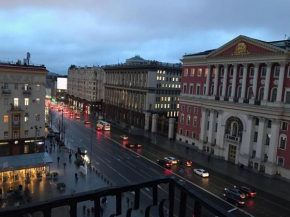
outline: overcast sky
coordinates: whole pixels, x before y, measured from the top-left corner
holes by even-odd
[[[44,64],[49,71],[67,75],[67,70],[70,65],[85,66],[112,64],[123,62],[127,59],[137,54],[145,59],[176,63],[186,53],[193,53],[220,47],[225,43],[240,35],[244,35],[266,41],[285,40],[285,35],[290,36],[290,17],[289,12],[290,0],[24,0],[0,0],[0,61],[15,61],[25,58],[27,52],[31,52],[31,63],[36,64]]]

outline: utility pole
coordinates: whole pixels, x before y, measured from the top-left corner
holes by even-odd
[[[91,145],[90,158],[90,166],[91,168],[92,156],[92,148],[93,148],[92,144],[93,130],[93,124],[91,124],[91,129],[92,127],[91,132]]]

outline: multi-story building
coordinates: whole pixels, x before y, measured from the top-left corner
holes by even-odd
[[[55,73],[49,72],[47,76],[46,75],[46,80],[47,98],[54,98],[56,97],[57,83],[57,78],[59,75]]]
[[[183,68],[180,104],[180,118],[179,118],[177,139],[184,142],[197,146],[199,150],[207,152],[236,164],[240,164],[269,175],[279,175],[290,180],[290,150],[289,146],[290,132],[289,126],[290,118],[290,40],[267,42],[243,36],[239,36],[217,49],[183,56]]]
[[[68,101],[71,108],[76,109],[84,110],[89,113],[93,113],[102,111],[102,107],[104,96],[104,91],[105,73],[103,69],[99,67],[77,67],[73,65],[68,69],[68,81],[67,85]]]
[[[125,123],[150,130],[152,125],[150,115],[155,114],[153,118],[153,132],[159,131],[167,133],[168,129],[160,129],[165,127],[156,120],[157,116],[162,117],[164,115],[165,119],[178,117],[178,112],[180,88],[182,66],[180,63],[176,64],[163,63],[155,61],[150,61],[142,59],[140,56],[136,56],[130,59],[127,59],[125,64],[121,64],[105,66],[104,69],[106,74],[105,93],[105,116],[123,121]]]

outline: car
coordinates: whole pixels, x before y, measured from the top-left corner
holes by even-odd
[[[52,106],[51,109],[52,110],[55,108]]]
[[[122,135],[121,134],[120,139],[124,140],[128,140],[130,138],[126,135]]]
[[[199,175],[204,178],[207,177],[209,177],[209,173],[207,172],[203,169],[194,169],[194,174],[195,172],[198,176]]]
[[[177,164],[177,162],[178,162],[176,158],[172,157],[164,157],[164,160],[166,160],[172,163],[173,164]]]
[[[57,135],[53,132],[50,132],[47,136],[47,138],[52,138],[56,136]]]
[[[76,115],[75,117],[76,119],[80,119],[80,115]]]
[[[128,148],[141,148],[142,146],[142,144],[136,143],[127,143],[126,146]]]
[[[230,192],[232,194],[237,195],[235,196],[242,198],[240,199],[245,199],[246,198],[246,194],[238,189],[236,188],[225,188],[225,190],[224,188],[225,192]]]
[[[236,187],[236,186],[234,187],[242,192],[244,192],[247,197],[251,197],[254,198],[256,196],[257,192],[256,191],[245,186],[240,187]]]
[[[68,111],[64,111],[64,114],[68,114],[69,112]]]
[[[84,124],[90,124],[90,121],[84,121]]]
[[[192,165],[192,161],[185,159],[180,159],[179,161],[178,159],[178,164],[181,164],[179,165],[190,167]]]
[[[224,196],[226,200],[227,200],[233,203],[237,206],[243,206],[245,203],[245,198],[241,198],[239,194],[236,194],[236,192],[232,191],[232,188],[225,188]]]
[[[74,113],[72,112],[71,111],[70,116],[74,116]]]
[[[80,155],[86,155],[87,153],[87,152],[86,148],[82,146],[83,147],[78,147],[78,150],[77,150]]]
[[[171,168],[172,164],[166,160],[162,159],[158,159],[160,160],[157,160],[157,163],[162,166],[166,168]]]

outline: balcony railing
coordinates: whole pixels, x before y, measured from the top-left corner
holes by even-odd
[[[22,205],[18,207],[8,207],[0,210],[0,216],[11,217],[20,216],[37,212],[42,212],[44,217],[50,217],[52,214],[52,209],[63,206],[69,206],[71,217],[77,217],[77,207],[78,203],[89,200],[93,200],[95,209],[94,216],[96,217],[100,217],[100,209],[101,207],[100,202],[101,197],[107,196],[111,196],[115,197],[116,201],[111,209],[113,213],[109,216],[117,216],[121,215],[130,217],[133,210],[137,210],[140,209],[140,197],[142,189],[151,188],[151,195],[150,200],[152,200],[149,206],[145,208],[145,217],[150,217],[150,210],[152,206],[159,206],[159,217],[165,217],[164,212],[165,204],[168,203],[168,211],[169,217],[177,216],[184,217],[189,214],[194,214],[195,217],[200,217],[205,213],[211,216],[227,217],[240,216],[247,216],[246,214],[238,210],[233,213],[228,212],[227,208],[225,208],[225,202],[207,193],[203,194],[199,191],[188,186],[174,178],[170,177],[166,177],[145,182],[119,187],[110,187],[84,192],[63,196],[53,198],[45,201]],[[127,192],[134,192],[134,201],[133,206],[122,213],[122,194]],[[162,197],[158,203],[158,187],[160,184],[164,184],[168,185],[168,192],[164,199]],[[188,210],[187,207],[190,201],[195,204],[189,204],[194,207],[193,212],[187,214]],[[233,208],[227,204],[229,210]],[[179,200],[175,199],[179,196]]]
[[[2,94],[11,94],[11,90],[7,89],[2,89]]]
[[[23,94],[28,95],[32,94],[31,93],[31,89],[27,89],[29,90],[23,90]]]
[[[18,121],[13,121],[12,124],[13,127],[18,127],[20,124],[20,122]]]
[[[17,110],[15,111],[20,110],[21,110],[21,106],[17,106],[11,105],[11,110]]]
[[[226,133],[225,138],[236,142],[240,142],[241,140],[241,138],[239,137],[234,136],[227,134]]]

